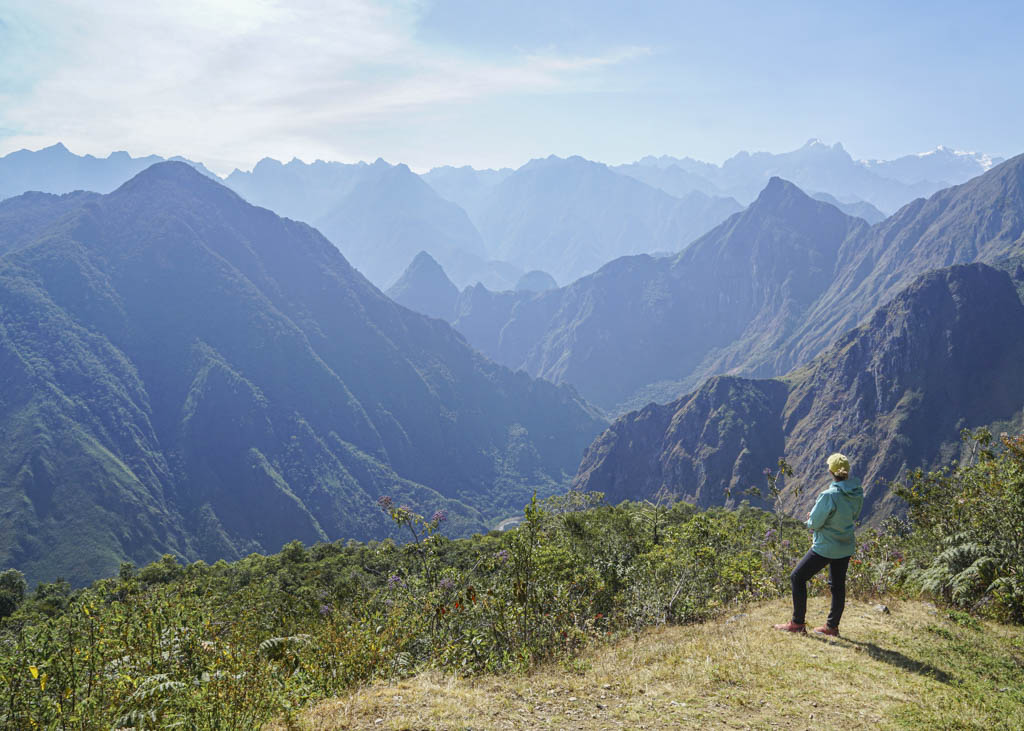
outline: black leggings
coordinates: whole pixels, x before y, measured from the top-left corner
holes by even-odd
[[[850,557],[835,559],[826,558],[809,549],[790,575],[794,607],[792,621],[797,624],[805,624],[807,596],[807,582],[828,564],[830,570],[831,606],[826,625],[837,630],[845,605],[846,576]]]

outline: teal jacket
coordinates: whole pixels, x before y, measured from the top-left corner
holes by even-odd
[[[855,548],[854,524],[861,511],[863,503],[863,491],[859,480],[851,477],[843,481],[834,482],[820,494],[806,523],[814,532],[812,550],[819,555],[828,558],[842,558],[853,555]]]

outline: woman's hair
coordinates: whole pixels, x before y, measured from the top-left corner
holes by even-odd
[[[850,462],[848,458],[842,454],[838,453],[834,453],[826,460],[829,470],[835,477],[838,481],[842,481],[848,478],[850,473]]]

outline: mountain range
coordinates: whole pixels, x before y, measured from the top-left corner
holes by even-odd
[[[465,212],[457,205],[443,198],[404,164],[392,165],[380,159],[371,164],[347,164],[318,161],[309,165],[296,159],[286,164],[268,158],[259,162],[251,172],[233,171],[223,182],[252,203],[318,227],[362,274],[382,288],[395,283],[406,265],[420,250],[426,250],[444,265],[450,276],[462,285],[483,281],[495,289],[510,288],[524,271],[496,262],[491,264],[483,239]]]
[[[640,252],[679,251],[694,239],[742,208],[735,200],[692,192],[681,199],[616,172],[607,166],[575,156],[565,159],[554,156],[533,160],[497,181],[487,179],[488,189],[479,199],[466,202],[492,257],[525,269],[547,270],[558,282],[571,282],[619,256]]]
[[[731,196],[745,205],[753,200],[771,177],[783,177],[805,190],[830,194],[844,203],[868,202],[885,213],[893,212],[915,198],[928,196],[941,189],[964,182],[985,172],[1003,160],[982,154],[957,151],[941,146],[930,152],[905,156],[888,161],[855,161],[840,143],[829,145],[812,138],[799,149],[779,154],[741,151],[719,166],[687,158],[659,157],[648,156],[633,164],[615,167],[617,171],[630,175],[679,196],[693,189],[708,194]]]
[[[828,146],[816,140],[788,153],[740,153],[719,166],[686,158],[648,157],[631,164],[611,167],[577,157],[536,159],[517,169],[483,170],[440,166],[418,177],[404,165],[291,161],[285,164],[266,157],[249,172],[234,170],[224,182],[252,203],[318,227],[365,276],[382,288],[392,285],[415,254],[424,249],[440,262],[459,289],[480,282],[493,291],[512,289],[524,272],[540,268],[565,285],[617,257],[635,253],[674,254],[752,201],[772,176],[782,177],[851,214],[873,223],[910,200],[982,173],[1000,159],[946,148],[887,161],[855,161],[839,144]],[[121,151],[104,158],[73,155],[62,144],[34,152],[22,150],[0,158],[0,199],[31,190],[61,194],[81,189],[105,193],[163,157],[133,158]],[[189,163],[211,176],[199,163]]]
[[[91,155],[80,156],[71,152],[60,142],[49,147],[34,151],[24,149],[12,152],[0,158],[0,200],[30,191],[62,194],[82,190],[103,193],[109,193],[133,176],[152,165],[166,159],[155,154],[136,158],[123,151],[112,152],[105,158],[98,158]],[[175,156],[172,160],[185,162],[211,178],[217,177],[201,164]]]
[[[1024,156],[1018,156],[963,184],[911,203],[875,226],[810,197],[789,182],[774,177],[753,203],[673,257],[634,256],[621,258],[563,288],[539,294],[497,294],[478,287],[464,291],[457,305],[455,327],[484,353],[504,364],[556,382],[573,383],[588,400],[615,414],[655,401],[669,401],[691,390],[708,376],[724,373],[764,377],[777,376],[809,361],[922,272],[974,260],[992,264],[1024,247]]]
[[[864,521],[876,524],[900,508],[887,483],[902,477],[908,468],[933,465],[956,455],[959,430],[1002,422],[1021,422],[1024,398],[1024,307],[1008,274],[978,263],[935,270],[922,275],[804,367],[776,379],[754,380],[731,376],[714,376],[692,393],[666,405],[652,404],[620,418],[588,448],[573,487],[604,492],[610,501],[651,497],[664,488],[701,505],[734,505],[747,498],[764,506],[765,500],[745,493],[752,486],[764,488],[763,470],[785,454],[796,475],[783,483],[782,508],[791,515],[803,515],[829,481],[824,461],[827,455],[838,450],[848,455],[866,487]]]
[[[954,455],[960,428],[1023,422],[1024,155],[1003,162],[947,151],[882,163],[853,162],[843,149],[814,142],[804,154],[738,156],[721,167],[686,159],[646,158],[632,167],[666,171],[678,186],[697,175],[714,183],[707,191],[672,193],[583,158],[545,158],[515,170],[438,169],[420,178],[404,165],[264,162],[224,182],[182,162],[157,162],[111,192],[24,193],[0,202],[0,565],[22,567],[34,581],[64,576],[79,582],[110,574],[122,560],[145,562],[167,552],[205,561],[276,549],[286,541],[386,537],[391,530],[373,502],[386,493],[422,512],[445,509],[455,534],[483,529],[518,511],[534,489],[549,493],[568,483],[618,499],[648,497],[664,486],[701,505],[733,504],[783,454],[799,475],[785,486],[782,508],[796,515],[813,499],[822,453],[849,452],[869,488],[865,518],[875,523],[899,508],[884,487],[907,467],[936,464]],[[828,165],[847,160],[858,170],[835,178],[850,190],[885,173],[889,192],[933,185],[919,176],[987,171],[884,215],[866,199],[817,186]],[[682,239],[698,215],[679,213],[688,201],[720,205],[732,185],[780,169],[796,171],[811,195],[783,177],[769,176],[746,209],[736,203],[692,243]],[[377,279],[394,281],[386,297],[342,255],[348,248]],[[252,203],[323,224],[330,236]],[[592,267],[597,270],[560,288],[553,277]],[[608,423],[590,403],[620,419],[590,443]],[[40,151],[60,160],[71,154],[61,147]],[[122,164],[122,155],[88,164]],[[493,273],[489,287],[472,272]]]
[[[148,562],[165,553],[206,561],[277,550],[284,542],[386,537],[392,529],[373,501],[386,494],[424,513],[446,509],[454,534],[478,530],[519,511],[533,490],[552,491],[572,476],[584,447],[605,424],[569,387],[559,387],[495,365],[471,349],[446,323],[411,312],[383,296],[316,230],[249,204],[229,189],[182,163],[164,162],[149,167],[110,194],[27,194],[0,203],[0,565],[21,568],[34,582],[63,576],[77,583],[113,574],[121,561]]]

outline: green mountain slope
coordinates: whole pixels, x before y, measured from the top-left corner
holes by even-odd
[[[62,575],[77,582],[112,573],[122,559],[145,563],[165,552],[209,560],[277,549],[286,540],[383,537],[390,530],[372,502],[385,491],[426,511],[447,508],[459,533],[518,510],[533,488],[550,489],[570,472],[600,422],[575,393],[496,366],[472,350],[449,326],[400,308],[371,285],[316,230],[246,204],[236,194],[180,163],[165,163],[149,168],[108,196],[94,197],[0,260],[0,431],[3,435],[0,564],[20,567],[37,581]]]

